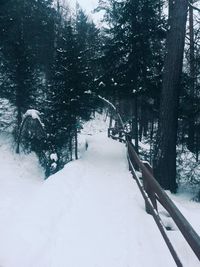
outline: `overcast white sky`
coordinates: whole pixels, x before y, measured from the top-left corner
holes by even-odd
[[[93,14],[92,11],[96,8],[98,4],[98,0],[78,0],[78,2],[83,9],[83,11],[84,9],[91,18],[92,16],[92,18],[98,25],[100,22],[101,17],[102,19],[102,14],[98,13]],[[72,6],[74,6],[76,2],[76,0],[68,0],[67,2]]]
[[[89,12],[91,12],[98,4],[98,0],[78,0],[79,4],[86,10]]]

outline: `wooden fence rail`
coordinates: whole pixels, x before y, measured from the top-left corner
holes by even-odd
[[[144,199],[145,203],[146,212],[152,215],[164,239],[175,262],[178,267],[182,267],[183,266],[171,242],[168,237],[166,230],[159,215],[157,207],[157,200],[169,214],[191,248],[200,261],[200,238],[199,236],[187,220],[166,193],[161,187],[154,177],[152,168],[148,162],[141,161],[135,150],[130,138],[124,131],[120,129],[118,132],[115,128],[108,128],[108,136],[116,140],[126,143],[127,147],[127,156],[130,170],[137,184]],[[136,170],[140,171],[142,174],[142,183],[137,175]]]
[[[120,115],[115,106],[104,98],[98,97],[103,101],[116,113],[120,127],[118,130],[117,135],[116,133],[116,129],[112,128],[108,129],[108,136],[112,138],[121,142],[125,142],[127,146],[127,155],[129,164],[129,168],[137,184],[144,199],[147,213],[152,215],[166,243],[177,266],[179,267],[183,266],[172,244],[167,235],[166,230],[162,222],[157,209],[157,201],[165,208],[173,220],[198,259],[200,262],[200,237],[180,211],[166,193],[161,187],[154,177],[152,169],[149,163],[141,161],[135,150],[130,138],[129,135],[124,132],[124,124]],[[135,170],[140,170],[142,173],[142,184],[138,176]],[[115,130],[115,134],[112,134],[114,130]]]
[[[157,199],[163,207],[167,210],[169,214],[172,218],[181,232],[187,242],[200,261],[200,237],[173,202],[168,196],[165,191],[161,188],[159,184],[155,179],[152,173],[150,165],[147,168],[147,164],[142,162],[139,158],[136,152],[135,152],[133,144],[129,141],[127,141],[128,156],[130,168],[133,174],[134,170],[134,165],[138,166],[142,173],[143,185],[139,190],[144,192],[142,194],[146,204],[146,211],[154,216],[154,220],[157,215]],[[177,256],[170,250],[178,266],[182,266],[178,261]],[[135,174],[134,177],[138,183],[138,179]],[[163,234],[161,230],[162,236]]]

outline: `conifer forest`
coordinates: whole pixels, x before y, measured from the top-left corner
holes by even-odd
[[[126,125],[129,125],[131,138],[138,153],[153,166],[156,179],[164,189],[176,192],[181,182],[189,183],[197,189],[197,199],[200,200],[200,37],[200,12],[198,0],[99,0],[91,17],[77,1],[73,6],[65,0],[0,0],[0,131],[12,133],[16,153],[24,153],[35,152],[46,172],[46,177],[60,170],[70,161],[78,158],[78,136],[83,124],[93,118],[96,111],[102,113],[106,105],[97,97],[100,96],[114,104]],[[116,120],[115,113],[106,109],[111,124]],[[150,148],[147,154],[141,147],[141,142],[147,143]],[[99,13],[103,14],[100,23],[92,19]],[[32,117],[38,120],[28,120]]]

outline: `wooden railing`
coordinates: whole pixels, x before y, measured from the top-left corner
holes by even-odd
[[[148,162],[142,162],[136,152],[129,136],[124,130],[124,124],[120,115],[115,106],[110,102],[104,98],[99,96],[97,97],[107,104],[111,110],[115,113],[118,121],[119,127],[118,129],[112,128],[108,128],[108,136],[116,140],[126,143],[127,149],[127,156],[130,170],[137,184],[144,199],[145,203],[146,212],[152,215],[166,243],[177,266],[179,267],[183,266],[173,246],[173,245],[168,237],[166,229],[163,224],[158,212],[157,203],[158,202],[166,209],[169,214],[187,242],[200,262],[200,238],[199,236],[187,220],[166,193],[161,187],[154,177],[152,168]],[[137,174],[136,170],[141,171],[142,175],[142,180],[140,180]]]
[[[200,238],[199,236],[187,220],[159,184],[156,180],[153,175],[153,171],[149,163],[141,161],[135,150],[130,138],[126,133],[122,132],[123,133],[112,134],[114,129],[108,129],[108,136],[112,138],[121,142],[125,142],[127,146],[127,156],[130,170],[137,184],[144,199],[145,203],[146,212],[152,215],[166,243],[177,266],[183,266],[173,246],[173,245],[168,237],[166,229],[159,215],[157,202],[159,202],[169,214],[191,248],[200,261]],[[142,179],[139,178],[136,171],[140,171],[142,174]]]

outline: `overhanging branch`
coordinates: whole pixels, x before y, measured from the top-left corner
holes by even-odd
[[[188,1],[189,6],[195,10],[199,12],[200,12],[200,8],[197,7],[193,5],[193,4]]]

